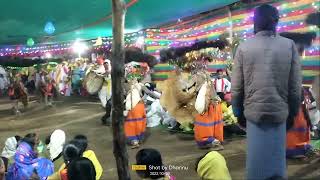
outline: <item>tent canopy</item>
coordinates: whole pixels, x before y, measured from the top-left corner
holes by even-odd
[[[112,18],[111,14],[112,10],[111,4],[111,0],[56,0],[52,1],[42,0],[23,1],[19,0],[5,0],[0,7],[0,45],[21,44],[26,44],[28,38],[33,38],[35,43],[58,42],[74,40],[77,38],[86,39],[90,39],[112,35]],[[142,29],[152,27],[164,23],[200,13],[206,11],[222,7],[235,2],[238,0],[176,0],[163,0],[159,1],[153,0],[126,0],[128,8],[126,18],[126,27],[125,32],[135,32]],[[45,24],[49,21],[53,22],[55,29],[54,35],[49,36],[44,30]]]

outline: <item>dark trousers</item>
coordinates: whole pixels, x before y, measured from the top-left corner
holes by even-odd
[[[106,112],[105,114],[101,119],[103,125],[110,125],[111,123],[111,116],[112,104],[111,97],[107,102],[106,106],[105,110],[106,108]]]
[[[232,124],[230,125],[224,126],[224,132],[225,136],[231,136],[232,134],[241,135],[246,135],[246,132],[242,129],[236,124]]]

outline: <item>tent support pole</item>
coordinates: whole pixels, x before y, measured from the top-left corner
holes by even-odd
[[[117,166],[118,180],[130,180],[130,173],[128,165],[128,154],[126,146],[126,140],[124,132],[124,117],[123,113],[124,109],[124,79],[125,81],[124,72],[125,55],[124,50],[124,26],[126,9],[126,5],[124,0],[112,0],[112,11],[113,33],[112,56],[112,111],[111,116],[112,120],[113,140],[113,153],[115,157]]]

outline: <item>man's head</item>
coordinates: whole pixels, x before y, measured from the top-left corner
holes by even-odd
[[[257,33],[261,31],[271,31],[276,32],[276,27],[279,20],[279,14],[278,10],[274,7],[270,5],[266,4],[265,4],[256,8],[254,12],[254,33]]]
[[[217,76],[219,79],[223,78],[223,70],[222,69],[218,69],[217,72]]]

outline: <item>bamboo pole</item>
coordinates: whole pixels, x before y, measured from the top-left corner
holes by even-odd
[[[118,179],[123,180],[130,180],[130,174],[128,164],[128,155],[126,147],[126,139],[124,133],[124,117],[123,113],[124,109],[124,79],[125,81],[124,72],[125,55],[124,50],[124,26],[126,9],[125,0],[112,0],[113,37],[112,52],[112,111],[111,116],[112,120],[113,140],[113,153],[115,157],[117,166]]]

